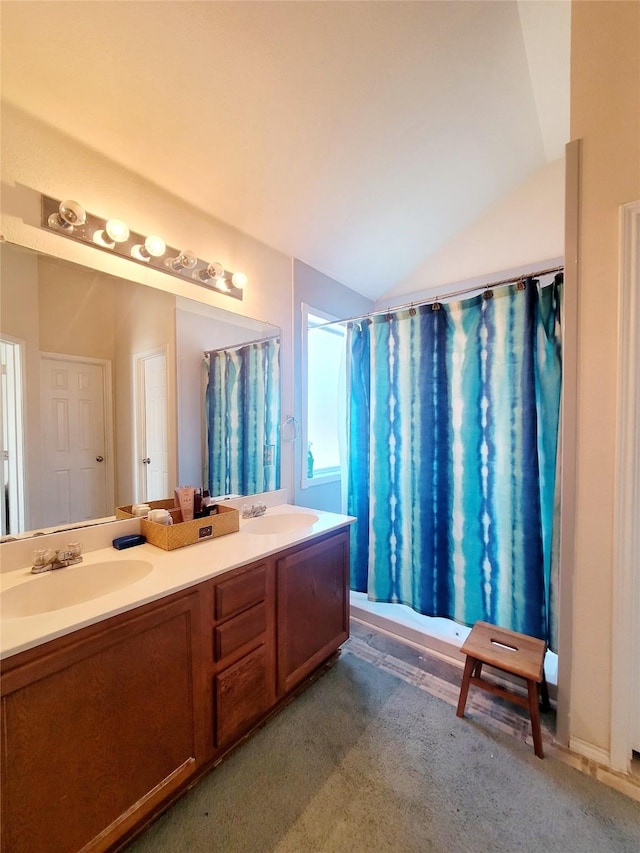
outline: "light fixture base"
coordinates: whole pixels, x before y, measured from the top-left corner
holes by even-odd
[[[167,265],[167,259],[181,255],[183,250],[167,245],[164,253],[158,257],[151,255],[147,258],[132,253],[133,249],[144,244],[147,236],[130,230],[127,241],[116,242],[112,245],[102,244],[95,239],[96,233],[105,232],[107,220],[87,211],[85,223],[71,228],[64,228],[57,222],[60,200],[41,194],[41,226],[61,236],[126,259],[140,265],[153,268],[159,271],[177,278],[242,301],[244,291],[231,283],[233,272],[224,271],[224,277],[229,289],[223,290],[215,286],[215,280],[204,281],[200,274],[210,266],[210,262],[197,258],[195,264],[189,268],[183,267],[176,269]]]

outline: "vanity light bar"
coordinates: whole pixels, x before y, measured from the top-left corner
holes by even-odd
[[[69,200],[63,201],[41,194],[41,226],[62,236],[124,258],[237,299],[243,300],[243,289],[247,282],[246,274],[240,272],[230,273],[218,262],[211,262],[200,259],[190,249],[177,249],[165,244],[161,237],[153,235],[145,235],[134,232],[121,220],[106,220],[86,211],[77,202]]]

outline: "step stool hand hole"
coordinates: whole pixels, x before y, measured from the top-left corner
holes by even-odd
[[[509,651],[518,651],[518,647],[506,644],[492,638],[490,641],[492,644]]]

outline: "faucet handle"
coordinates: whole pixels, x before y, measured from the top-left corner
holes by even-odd
[[[69,552],[72,558],[76,558],[82,555],[82,544],[78,542],[70,542],[67,546]]]
[[[46,565],[47,559],[47,553],[48,553],[46,549],[37,549],[32,552],[32,564],[34,567],[38,567]]]

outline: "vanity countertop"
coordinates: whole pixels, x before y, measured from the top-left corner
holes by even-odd
[[[313,539],[323,534],[346,526],[355,521],[354,517],[284,504],[268,508],[265,518],[304,513],[311,514],[312,523],[295,529],[272,533],[249,532],[261,526],[252,524],[256,519],[240,519],[240,531],[172,551],[165,551],[147,543],[121,551],[108,547],[85,553],[82,564],[41,574],[31,574],[30,566],[0,574],[0,657],[4,658],[189,587],[228,571],[274,554],[287,548]],[[2,593],[18,585],[37,584],[52,575],[77,570],[99,563],[112,563],[132,560],[149,562],[154,568],[145,576],[116,591],[73,605],[31,616],[8,618],[2,613]],[[275,522],[274,528],[288,526]]]

